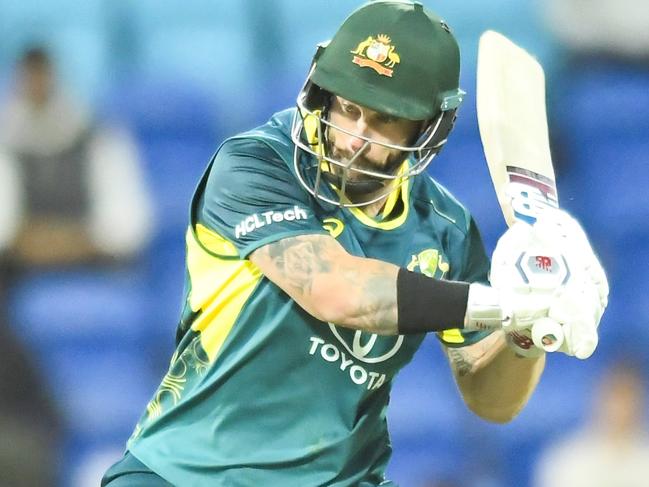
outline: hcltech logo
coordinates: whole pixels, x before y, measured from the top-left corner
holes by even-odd
[[[286,221],[304,220],[308,218],[306,210],[296,205],[293,208],[282,211],[275,211],[271,210],[258,214],[254,214],[247,217],[235,226],[235,238],[239,238],[247,234],[265,226]]]

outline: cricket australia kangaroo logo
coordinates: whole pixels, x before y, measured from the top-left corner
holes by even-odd
[[[417,254],[411,255],[411,260],[407,267],[407,270],[414,271],[418,268],[421,273],[432,278],[442,279],[449,271],[450,267],[449,263],[444,260],[444,256],[436,249],[427,249]]]
[[[401,62],[399,54],[395,50],[395,46],[391,44],[391,38],[384,34],[380,34],[376,37],[370,36],[358,44],[357,48],[349,52],[355,55],[352,62],[362,67],[369,67],[375,70],[378,74],[389,77],[392,77],[395,66]]]

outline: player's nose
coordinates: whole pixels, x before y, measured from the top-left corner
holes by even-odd
[[[359,117],[355,122],[355,126],[353,131],[357,136],[351,135],[349,136],[347,144],[347,148],[352,154],[364,148],[362,146],[368,145],[365,139],[362,138],[362,136],[366,136],[367,128],[367,124],[363,117]]]
[[[353,154],[354,154],[363,148],[364,145],[366,145],[366,141],[360,137],[350,136],[348,142],[348,150]]]

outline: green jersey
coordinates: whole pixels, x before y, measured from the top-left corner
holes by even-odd
[[[485,281],[489,264],[472,217],[445,189],[424,174],[409,181],[388,200],[384,217],[371,219],[359,210],[319,203],[299,184],[293,164],[294,147],[289,132],[295,109],[277,113],[265,126],[227,140],[215,154],[193,197],[187,243],[185,306],[178,330],[177,347],[169,369],[127,445],[132,454],[159,475],[177,486],[363,486],[392,485],[383,475],[391,452],[386,417],[391,384],[398,371],[409,362],[425,336],[380,336],[322,322],[307,313],[246,258],[257,248],[281,239],[304,234],[330,234],[352,255],[376,258],[440,279]],[[461,346],[481,339],[485,335],[451,330],[438,336],[445,344]],[[299,274],[310,262],[288,262],[284,264]]]

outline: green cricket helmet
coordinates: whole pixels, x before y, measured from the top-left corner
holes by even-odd
[[[458,45],[446,23],[419,3],[401,0],[380,0],[365,4],[347,18],[330,42],[320,45],[314,57],[310,72],[297,100],[297,109],[292,128],[292,140],[296,144],[294,161],[297,174],[304,187],[316,198],[341,206],[364,206],[381,199],[409,178],[422,172],[443,146],[455,120],[455,114],[465,94],[459,87],[460,54]],[[351,133],[328,121],[328,109],[333,94],[375,111],[401,118],[423,122],[421,132],[412,145],[402,146],[380,142],[359,134]],[[409,168],[397,172],[394,166],[381,171],[365,169],[354,163],[357,158],[371,143],[411,154]],[[363,147],[346,162],[327,156],[327,132],[331,127],[365,141]],[[326,197],[320,185],[329,183],[336,188],[339,198]]]

